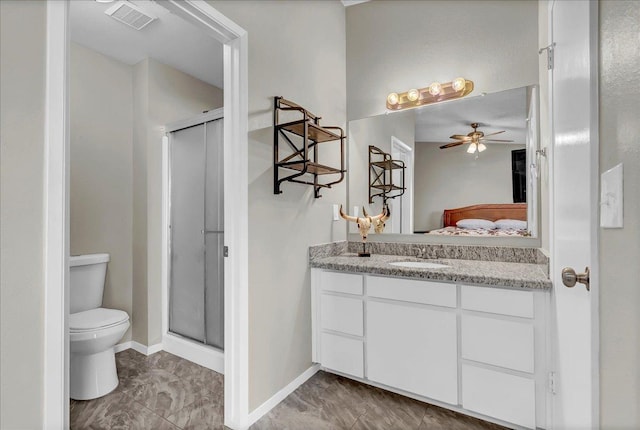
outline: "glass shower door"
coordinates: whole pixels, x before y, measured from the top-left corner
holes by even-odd
[[[171,133],[171,270],[169,304],[169,327],[170,331],[201,342],[205,339],[205,304],[204,300],[205,270],[205,247],[203,231],[205,212],[204,202],[205,184],[205,125],[199,125]]]
[[[223,171],[224,167],[223,152],[223,120],[216,120],[205,124],[206,130],[206,178],[204,199],[205,203],[205,250],[206,254],[205,289],[205,343],[222,349],[224,345],[224,261],[223,253],[224,241],[224,200]]]
[[[223,121],[222,119],[176,131],[171,134],[171,269],[169,303],[169,331],[223,350],[224,342],[224,213],[223,198],[224,194],[223,179]]]

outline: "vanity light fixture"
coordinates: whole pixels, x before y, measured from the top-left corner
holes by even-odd
[[[473,91],[474,86],[473,82],[464,78],[456,78],[455,80],[446,83],[434,82],[425,88],[417,89],[411,89],[403,93],[398,93],[392,92],[387,96],[386,105],[389,110],[400,110],[452,99],[459,98],[467,95]]]
[[[429,93],[433,96],[435,96],[439,95],[442,91],[442,86],[440,83],[436,82],[435,82],[431,84],[428,89]]]
[[[417,101],[420,95],[419,91],[416,89],[412,89],[407,92],[407,99],[412,102]]]
[[[399,97],[397,93],[393,92],[387,96],[387,104],[396,105],[399,101]]]

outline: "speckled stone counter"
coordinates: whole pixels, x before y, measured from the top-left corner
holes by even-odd
[[[521,263],[512,262],[456,259],[422,259],[410,256],[374,254],[370,257],[359,257],[355,254],[349,253],[342,253],[338,255],[313,256],[310,260],[310,267],[340,271],[353,272],[441,281],[518,289],[551,289],[551,283],[547,274],[547,266],[543,264]],[[408,268],[390,265],[389,263],[402,261],[426,261],[444,264],[449,267],[436,269]]]

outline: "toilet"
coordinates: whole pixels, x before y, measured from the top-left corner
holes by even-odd
[[[70,257],[70,304],[69,327],[70,349],[70,398],[77,400],[90,400],[106,395],[115,389],[119,383],[116,369],[114,347],[130,326],[128,314],[122,310],[110,309],[101,307],[107,266],[110,254],[89,254]]]

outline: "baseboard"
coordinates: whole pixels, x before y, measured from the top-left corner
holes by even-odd
[[[163,335],[163,349],[167,352],[185,359],[215,371],[224,375],[224,352],[218,349],[198,343],[170,333]]]
[[[320,368],[320,364],[314,364],[301,374],[291,382],[262,404],[249,414],[247,428],[257,421],[282,401],[300,386],[313,376]]]
[[[163,346],[161,343],[149,346],[144,345],[135,341],[127,341],[114,346],[114,352],[117,353],[128,349],[132,349],[143,354],[147,356],[163,350]]]

